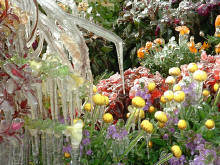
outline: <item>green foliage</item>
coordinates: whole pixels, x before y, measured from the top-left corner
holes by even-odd
[[[96,76],[94,82],[92,83],[97,84],[98,84],[99,81],[105,79],[107,79],[115,73],[113,72],[108,72],[107,70],[105,71],[100,75]]]
[[[178,37],[178,32],[175,31],[175,27],[180,25],[180,22],[190,28],[190,34],[196,38],[197,43],[206,40],[198,34],[202,31],[206,34],[211,35],[215,34],[214,21],[220,8],[216,6],[210,10],[210,13],[206,16],[200,16],[197,11],[198,6],[195,2],[201,2],[200,0],[196,0],[189,4],[187,4],[181,10],[178,8],[181,1],[177,1],[170,4],[166,1],[152,1],[150,5],[143,3],[143,1],[134,2],[133,0],[104,0],[106,1],[97,0],[89,2],[89,4],[93,10],[87,14],[87,18],[95,22],[108,29],[110,29],[123,39],[124,43],[124,68],[126,69],[138,66],[138,60],[136,54],[137,50],[147,41],[151,41],[159,37],[161,37],[168,41],[170,37],[174,36]],[[118,71],[118,67],[115,67],[117,57],[115,48],[113,44],[95,36],[87,35],[87,44],[90,50],[91,66],[94,75],[100,75],[103,71],[107,69],[114,72]],[[168,6],[166,11],[164,5]],[[164,72],[162,68],[161,73]],[[181,62],[186,64],[187,62]],[[159,27],[159,32],[157,29]]]

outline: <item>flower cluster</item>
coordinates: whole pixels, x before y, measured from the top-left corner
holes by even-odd
[[[117,128],[115,125],[110,125],[107,130],[107,138],[111,138],[115,140],[120,140],[118,141],[123,140],[126,136],[127,138],[128,132],[127,131],[122,129],[122,130]]]
[[[163,77],[158,73],[154,75],[149,73],[149,70],[143,67],[138,67],[140,68],[129,69],[124,72],[125,80],[125,95],[123,94],[121,81],[121,77],[119,74],[115,74],[109,78],[104,80],[101,80],[97,85],[98,92],[103,93],[101,94],[105,95],[109,97],[110,104],[109,102],[108,112],[112,113],[114,115],[114,119],[121,118],[127,119],[126,118],[126,114],[128,111],[127,107],[128,107],[131,102],[131,99],[135,97],[135,96],[139,96],[145,99],[146,103],[146,108],[145,106],[144,110],[148,110],[149,106],[152,105],[158,105],[156,100],[163,94],[163,91],[167,89],[167,86],[163,83],[164,81]],[[145,87],[145,89],[140,88],[143,84]],[[154,82],[154,84],[151,83]]]

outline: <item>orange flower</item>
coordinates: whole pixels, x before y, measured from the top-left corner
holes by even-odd
[[[147,43],[146,41],[145,49],[148,50],[152,48],[153,43],[148,41]]]
[[[220,37],[220,32],[216,32],[214,36],[216,37]]]
[[[137,51],[137,55],[140,59],[144,58],[145,50],[145,49],[146,48],[142,47],[138,49],[140,50]]]
[[[215,27],[220,26],[220,16],[219,14],[216,18],[215,23]]]
[[[206,42],[204,42],[199,51],[200,52],[202,50],[208,49],[210,47],[208,43]]]
[[[158,45],[163,45],[165,43],[164,39],[160,38],[158,38],[154,40],[154,43]]]
[[[215,51],[218,55],[220,52],[220,42],[218,45],[216,45]]]
[[[196,49],[194,41],[189,41],[191,42],[187,43],[189,49],[191,53],[197,53],[197,49]]]
[[[180,36],[181,35],[189,34],[190,31],[188,27],[186,26],[179,26],[174,29],[179,32],[180,32]]]

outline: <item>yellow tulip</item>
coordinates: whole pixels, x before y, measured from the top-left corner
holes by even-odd
[[[186,129],[187,125],[186,121],[184,120],[179,120],[178,124],[178,128],[182,130]]]
[[[217,92],[219,88],[219,84],[217,83],[215,83],[213,87],[214,91]]]
[[[178,67],[174,67],[169,69],[169,74],[172,76],[179,76],[181,73],[180,69]]]
[[[84,110],[88,112],[91,112],[92,107],[90,103],[86,103],[84,106]]]
[[[155,111],[155,107],[154,106],[150,106],[149,108],[149,112],[152,113]]]
[[[153,82],[148,83],[148,87],[147,85],[149,92],[153,91],[156,87],[156,84]]]
[[[193,75],[193,79],[199,81],[205,81],[207,78],[207,73],[201,70],[198,70],[194,72]]]
[[[171,147],[171,150],[175,157],[180,158],[182,154],[182,152],[179,146],[177,145],[175,145]]]
[[[210,95],[210,94],[209,90],[205,89],[204,89],[202,93],[204,97],[205,96],[206,97]]]
[[[154,116],[159,122],[166,123],[168,120],[166,113],[162,111],[157,111]]]
[[[138,108],[143,108],[145,105],[145,100],[141,97],[137,96],[133,98],[132,101],[132,105]]]
[[[180,85],[178,84],[177,84],[173,86],[173,91],[180,91],[182,89]]]
[[[176,81],[174,77],[172,76],[168,76],[165,81],[165,83],[170,84],[168,85],[173,85]]]
[[[167,90],[164,94],[165,99],[168,101],[172,101],[174,97],[174,95],[173,91],[169,90]]]
[[[209,129],[213,129],[215,126],[215,124],[213,120],[210,119],[205,122],[205,126]]]
[[[192,73],[194,73],[197,69],[198,71],[198,67],[196,63],[190,63],[187,68],[188,71]]]
[[[153,127],[152,123],[149,122],[149,120],[143,120],[141,123],[141,128],[147,132],[148,133],[152,133],[153,129]]]
[[[113,122],[113,118],[112,114],[108,113],[105,113],[103,116],[103,121],[106,123],[112,123]]]
[[[176,91],[174,94],[174,100],[179,103],[183,101],[184,101],[185,97],[185,93],[182,91]]]

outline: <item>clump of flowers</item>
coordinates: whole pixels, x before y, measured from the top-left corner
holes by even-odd
[[[150,71],[154,73],[159,70],[165,76],[167,76],[169,72],[169,69],[173,67],[179,67],[184,64],[199,61],[200,57],[199,58],[198,50],[201,46],[197,48],[194,42],[192,41],[187,44],[188,38],[189,30],[186,26],[181,27],[183,26],[176,28],[180,33],[179,40],[179,44],[175,41],[175,37],[172,37],[167,44],[153,44],[151,48],[149,50],[145,50],[141,48],[142,50],[142,55],[140,59],[139,57],[140,64],[150,69]],[[140,51],[139,49],[138,52]]]
[[[102,80],[97,84],[97,88],[98,90],[101,94],[109,97],[109,105],[107,111],[113,115],[116,120],[120,118],[127,119],[126,115],[129,111],[128,112],[128,107],[131,103],[131,101],[136,95],[137,99],[137,102],[135,101],[136,99],[135,99],[133,104],[138,104],[139,106],[139,102],[141,99],[141,104],[145,104],[143,108],[146,112],[152,104],[154,106],[159,108],[157,102],[157,101],[163,93],[164,90],[168,87],[163,83],[164,81],[163,77],[158,73],[154,75],[150,73],[149,74],[149,70],[143,67],[138,67],[140,68],[129,69],[124,72],[125,80],[125,94],[123,94],[121,81],[121,77],[119,74],[115,74],[110,77],[110,78],[103,80]]]

